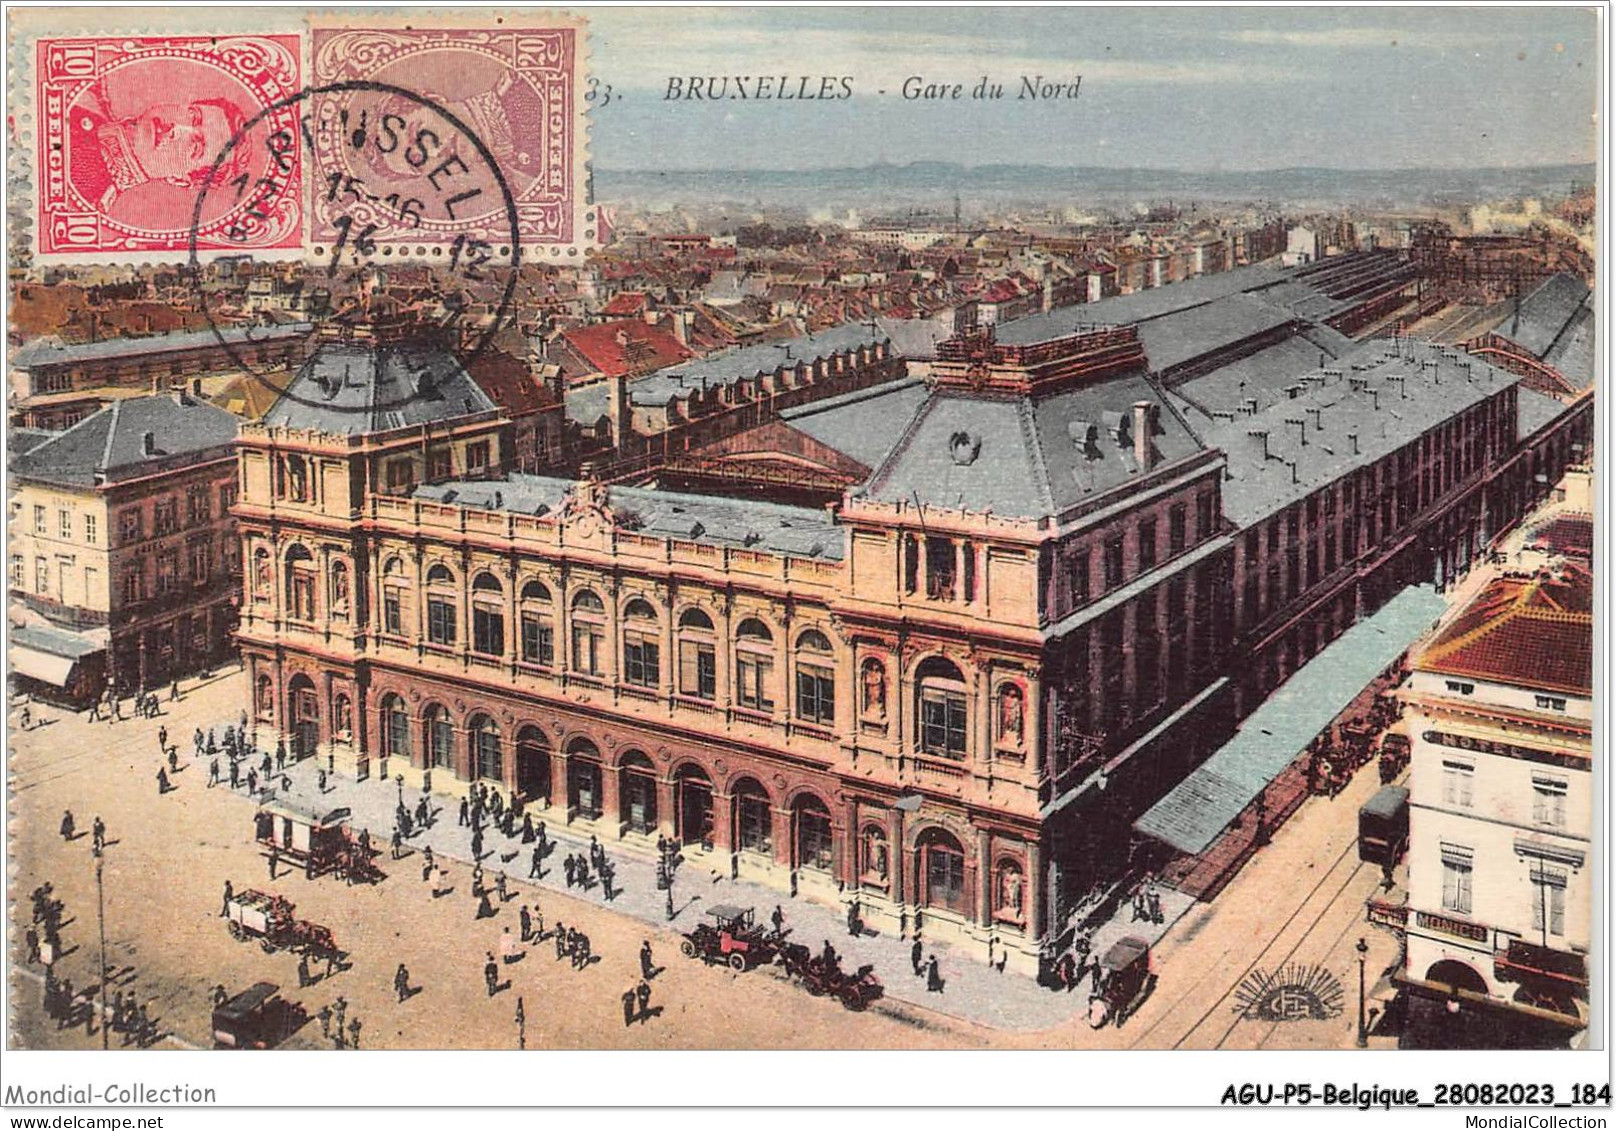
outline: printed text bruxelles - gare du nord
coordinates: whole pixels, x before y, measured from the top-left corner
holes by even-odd
[[[664,101],[836,101],[850,99],[855,93],[854,77],[845,75],[712,75],[704,76],[668,76]],[[918,74],[906,77],[897,92],[905,101],[949,101],[1013,99],[1023,101],[1076,100],[1083,78],[1074,75],[1071,79],[1021,75],[1017,84],[1007,85],[984,76],[975,83],[932,80]],[[887,95],[887,89],[878,89],[876,94]]]

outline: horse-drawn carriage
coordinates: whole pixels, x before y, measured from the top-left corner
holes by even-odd
[[[1153,989],[1157,979],[1151,968],[1149,942],[1130,935],[1113,944],[1098,961],[1100,974],[1097,991],[1089,1000],[1088,1018],[1091,1028],[1099,1029],[1109,1022],[1119,1026],[1137,1010]]]
[[[331,932],[326,926],[296,918],[294,905],[284,897],[255,890],[245,890],[232,896],[226,905],[227,924],[232,937],[243,942],[256,939],[265,953],[287,950],[303,952],[313,957],[328,958],[342,956]]]
[[[843,970],[839,956],[832,950],[815,955],[808,946],[787,942],[780,947],[779,962],[787,974],[798,979],[811,995],[836,997],[848,1011],[862,1011],[884,994],[884,988],[873,972],[873,964],[867,964],[850,973]]]
[[[309,880],[329,873],[351,882],[371,883],[383,877],[374,861],[375,853],[370,847],[368,834],[362,830],[356,835],[349,826],[351,811],[344,807],[321,813],[304,809],[290,802],[277,800],[263,803],[256,814],[256,840],[274,860],[303,869]]]

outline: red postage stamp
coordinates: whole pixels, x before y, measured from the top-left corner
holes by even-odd
[[[284,102],[302,86],[299,35],[107,37],[44,38],[36,44],[34,88],[38,152],[36,252],[53,259],[179,257],[190,254],[260,252],[303,246],[303,142],[295,110]]]
[[[522,257],[551,256],[590,239],[584,184],[584,143],[580,81],[582,26],[566,19],[546,20],[550,27],[379,28],[315,27],[311,34],[311,84],[321,95],[314,107],[310,241],[316,251],[343,238],[356,205],[374,204],[368,239],[399,254],[442,254],[445,249],[483,248],[495,258],[511,255],[517,243]]]

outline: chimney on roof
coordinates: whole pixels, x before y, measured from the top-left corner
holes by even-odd
[[[1360,454],[1359,434],[1355,431],[1347,433],[1347,437],[1351,445],[1352,454],[1356,455]]]
[[[1153,466],[1155,451],[1153,441],[1156,405],[1148,400],[1133,403],[1132,410],[1133,444],[1136,463],[1142,471],[1148,470]]]
[[[625,451],[632,423],[630,399],[628,389],[628,378],[626,374],[616,374],[607,378],[608,398],[608,418],[611,435],[611,442],[620,454]]]
[[[1312,417],[1313,425],[1315,432],[1322,431],[1322,407],[1316,406],[1310,406],[1304,411]]]
[[[157,452],[154,432],[146,431],[141,434],[142,455],[147,456],[154,456]]]
[[[1305,447],[1307,444],[1307,431],[1305,418],[1287,418],[1285,422],[1287,426],[1295,426],[1297,430],[1299,444]]]
[[[201,398],[203,394],[201,378],[193,378],[191,385],[191,392],[194,397]]]
[[[1268,456],[1268,439],[1269,435],[1267,429],[1249,429],[1247,435],[1253,452],[1266,463]]]

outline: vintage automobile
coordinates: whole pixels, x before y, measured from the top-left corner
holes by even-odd
[[[681,953],[690,958],[699,958],[711,964],[726,964],[738,972],[774,962],[778,944],[755,923],[753,909],[718,904],[708,910],[708,915],[714,920],[713,924],[702,923],[686,934],[680,945]]]
[[[1156,976],[1151,969],[1149,942],[1135,936],[1128,936],[1113,944],[1099,960],[1100,979],[1097,992],[1090,999],[1088,1011],[1089,1024],[1096,1030],[1111,1022],[1119,1027],[1143,1002],[1154,988]]]
[[[211,1026],[215,1049],[265,1049],[277,1046],[306,1021],[307,1015],[298,1003],[287,1001],[279,996],[279,987],[271,983],[259,982],[225,1001],[213,1010]]]
[[[317,958],[343,957],[330,930],[322,925],[296,918],[294,904],[282,897],[251,889],[235,894],[226,906],[228,928],[232,936],[239,941],[257,940],[265,953],[287,950],[303,952]]]

